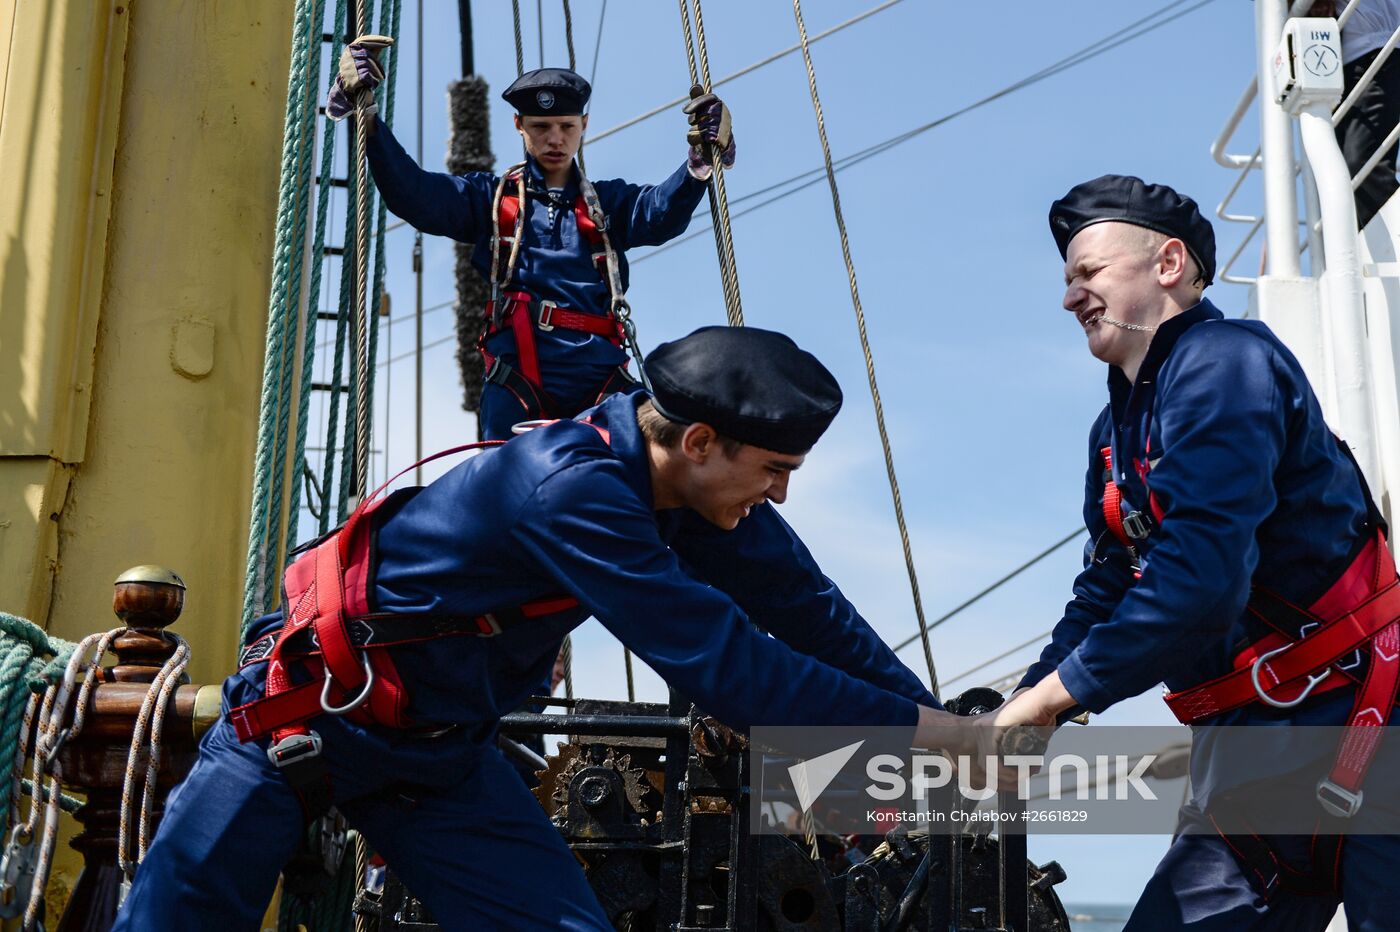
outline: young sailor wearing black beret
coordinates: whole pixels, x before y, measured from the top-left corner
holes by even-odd
[[[1134,177],[1110,175],[1077,186],[1050,207],[1050,228],[1065,263],[1064,308],[1073,314],[1094,356],[1108,365],[1108,403],[1090,431],[1083,516],[1089,532],[1085,563],[1051,641],[996,719],[999,724],[1053,723],[1080,707],[1096,713],[1165,682],[1167,705],[1181,722],[1194,725],[1190,800],[1181,810],[1176,836],[1125,927],[1130,931],[1163,930],[1324,929],[1343,899],[1351,930],[1397,929],[1400,840],[1377,826],[1396,824],[1400,802],[1395,776],[1400,743],[1374,726],[1396,721],[1394,703],[1400,672],[1400,588],[1379,515],[1351,453],[1330,431],[1304,372],[1290,350],[1259,320],[1228,319],[1201,293],[1216,273],[1214,231],[1189,197]],[[1302,726],[1352,726],[1346,738],[1324,737]]]
[[[254,624],[243,668],[224,684],[225,712],[206,737],[193,773],[171,796],[157,835],[118,920],[117,930],[147,930],[174,916],[183,928],[255,929],[285,861],[297,847],[305,812],[333,802],[447,929],[611,929],[575,858],[494,742],[498,718],[519,707],[548,673],[564,636],[591,614],[679,692],[731,728],[745,729],[756,723],[894,725],[913,729],[918,743],[972,754],[991,722],[948,714],[832,583],[778,512],[792,476],[842,406],[841,390],[825,366],[781,333],[715,326],[656,348],[645,363],[655,394],[616,395],[579,417],[535,429],[469,459],[427,487],[397,492],[367,518],[375,547],[351,550],[345,605],[359,604],[372,616],[356,623],[384,633],[418,623],[437,637],[351,653],[382,673],[367,687],[368,704],[349,716],[323,715],[315,695],[300,713],[273,697],[273,667],[287,667],[302,685],[276,694],[319,693],[326,673],[306,659],[307,639],[270,646],[287,629],[280,611]],[[310,782],[269,760],[269,734],[275,758],[319,740],[320,773]],[[490,637],[471,630],[442,633],[449,618],[489,619]],[[378,696],[391,691],[405,720],[384,719]],[[400,806],[386,787],[413,783],[414,806]],[[300,590],[297,561],[286,575],[288,598]],[[429,732],[450,725],[450,731],[429,738],[404,736],[400,727]]]
[[[687,159],[659,185],[639,185],[620,180],[590,182],[575,163],[588,123],[589,82],[569,69],[543,68],[521,74],[501,95],[516,110],[515,125],[524,142],[526,159],[499,176],[485,171],[452,176],[420,169],[378,117],[368,147],[369,166],[388,209],[423,232],[474,245],[471,263],[492,286],[486,329],[479,344],[486,366],[479,421],[484,439],[506,439],[515,423],[541,418],[570,417],[616,391],[635,391],[635,378],[626,371],[627,313],[622,303],[628,284],[627,249],[664,243],[684,232],[709,180],[711,145],[726,168],[734,164],[735,146],[727,107],[712,93],[690,101],[684,108],[689,117]],[[383,80],[375,55],[392,40],[364,35],[346,47],[327,108],[333,119],[350,114],[355,94]]]

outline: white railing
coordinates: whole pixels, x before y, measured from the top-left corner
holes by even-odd
[[[1346,164],[1334,133],[1400,44],[1400,28],[1390,35],[1356,83],[1336,105],[1304,99],[1287,110],[1270,99],[1274,82],[1274,58],[1288,18],[1305,13],[1313,0],[1256,0],[1256,76],[1240,97],[1210,148],[1212,160],[1237,175],[1215,210],[1220,221],[1250,226],[1219,271],[1222,282],[1255,285],[1258,311],[1294,349],[1314,385],[1330,422],[1347,441],[1376,493],[1385,501],[1386,485],[1397,485],[1397,475],[1385,476],[1379,449],[1400,450],[1400,424],[1377,423],[1377,412],[1393,420],[1392,348],[1373,344],[1380,318],[1368,328],[1354,194],[1400,140],[1398,124],[1353,176]],[[1260,147],[1250,154],[1228,152],[1228,146],[1254,103],[1259,103]],[[1262,172],[1264,209],[1258,216],[1230,208],[1254,169]],[[1263,227],[1266,237],[1264,278],[1233,274],[1233,269]],[[1349,0],[1337,20],[1339,30],[1353,14],[1360,0]],[[1309,251],[1310,274],[1302,276],[1301,256]],[[1301,175],[1304,219],[1300,223],[1298,181]],[[1295,153],[1295,118],[1304,152]],[[1390,316],[1389,308],[1375,308],[1370,313]]]
[[[1245,89],[1210,148],[1211,158],[1224,168],[1238,170],[1238,176],[1215,210],[1221,221],[1250,224],[1250,228],[1221,269],[1219,277],[1222,282],[1247,285],[1257,282],[1257,277],[1233,275],[1230,271],[1266,221],[1264,215],[1229,213],[1229,206],[1252,171],[1263,166],[1262,145],[1249,155],[1227,152],[1230,141],[1257,98],[1260,77],[1256,75]],[[1300,161],[1294,158],[1293,175],[1304,174],[1305,201],[1311,215],[1301,224],[1308,232],[1303,241],[1292,248],[1284,247],[1286,255],[1310,250],[1317,264],[1322,262],[1319,246],[1320,217],[1316,216],[1315,185]],[[1380,49],[1375,59],[1331,115],[1334,128],[1347,114],[1400,43],[1400,29],[1397,29]],[[1400,138],[1400,124],[1398,124],[1351,180],[1352,189],[1356,191]],[[1289,17],[1301,15],[1312,5],[1312,0],[1294,0],[1288,12]],[[1340,28],[1350,17],[1360,0],[1350,0],[1337,18]],[[1261,59],[1272,56],[1273,50],[1261,43]],[[1292,181],[1288,185],[1288,201],[1293,202]],[[1291,156],[1292,144],[1290,124],[1287,148]],[[1296,207],[1282,210],[1296,217]]]

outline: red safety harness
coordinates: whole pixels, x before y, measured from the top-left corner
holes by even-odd
[[[272,736],[268,755],[300,796],[310,819],[322,814],[330,805],[329,783],[321,753],[321,739],[306,723],[322,714],[343,715],[358,723],[411,731],[428,729],[406,716],[409,698],[386,647],[453,636],[493,637],[521,623],[575,609],[579,601],[568,595],[547,596],[475,616],[399,615],[371,609],[373,514],[391,498],[378,497],[390,483],[415,467],[449,455],[501,445],[505,441],[485,441],[446,449],[407,468],[379,487],[358,506],[342,526],[304,548],[283,575],[283,628],[246,646],[239,665],[267,661],[265,696],[230,711],[229,717],[241,742]],[[604,428],[585,421],[609,444],[611,435]],[[305,673],[304,682],[293,683],[293,666]]]
[[[1280,709],[1293,708],[1309,698],[1359,684],[1335,762],[1317,786],[1317,797],[1328,817],[1348,819],[1362,808],[1364,778],[1377,750],[1400,687],[1400,583],[1381,520],[1358,467],[1375,534],[1362,542],[1347,568],[1322,596],[1305,609],[1262,587],[1254,586],[1246,609],[1271,631],[1237,652],[1229,672],[1197,686],[1165,695],[1165,702],[1179,721],[1189,725],[1257,702]],[[1313,839],[1314,866],[1301,871],[1282,862],[1264,839],[1238,825],[1217,825],[1232,847],[1267,887],[1280,881],[1295,893],[1330,894],[1336,891],[1342,836],[1318,831]],[[1138,511],[1122,514],[1122,496],[1114,481],[1111,447],[1100,450],[1105,468],[1104,516],[1110,533],[1128,550],[1140,577],[1138,547],[1163,520],[1164,511],[1149,489],[1150,519]],[[1151,463],[1135,461],[1136,470],[1146,486]]]
[[[622,349],[627,339],[626,325],[612,308],[605,316],[562,308],[552,301],[542,301],[522,290],[507,290],[514,273],[514,260],[523,244],[517,241],[525,236],[522,206],[523,170],[515,169],[504,175],[498,185],[492,241],[494,245],[492,291],[485,313],[485,326],[477,342],[485,367],[485,378],[511,392],[526,410],[528,419],[568,417],[576,412],[562,410],[544,388],[536,342],[536,329],[546,332],[561,329],[600,336]],[[587,181],[583,179],[572,209],[579,234],[590,245],[593,262],[616,305],[617,289],[609,267],[616,262],[611,253],[611,246],[597,220],[607,223],[600,210],[596,221],[583,189]],[[507,328],[514,334],[519,366],[515,368],[487,351],[486,340]],[[634,383],[625,364],[612,372],[599,389],[594,403]]]

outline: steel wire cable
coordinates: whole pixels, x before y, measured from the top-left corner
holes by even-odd
[[[715,239],[722,288],[728,322],[732,326],[743,326],[743,318],[731,240],[728,236],[730,221],[727,200],[722,200],[722,167],[715,147],[702,142],[707,147],[711,165],[711,182],[706,189],[712,217],[711,230]],[[689,73],[692,87],[700,86],[708,90],[708,83],[704,77],[708,72],[708,59],[698,18],[698,0],[695,0],[697,15],[697,34],[692,34],[691,17],[686,0],[679,0],[679,5]],[[703,72],[697,62],[696,43],[700,43]]]
[[[570,0],[562,0],[562,4],[565,24],[565,33],[569,65],[570,71],[576,71],[576,63],[573,33],[573,22],[572,18]]]
[[[1201,0],[1169,17],[1158,19],[1189,0],[1174,0],[1165,6],[1107,35],[1040,70],[956,110],[836,160],[836,171],[842,171],[905,143],[936,128],[1012,94],[1062,73],[1165,26],[1216,0]],[[739,197],[732,202],[735,206],[788,185],[794,186],[759,203],[733,213],[735,219],[775,203],[821,182],[825,167],[818,166]],[[705,234],[707,230],[701,229],[655,248],[630,261],[635,265]]]
[[[1023,665],[997,678],[978,684],[981,688],[990,688],[1003,693],[1006,688],[1012,687],[1021,680],[1029,669],[1029,665]]]
[[[1053,629],[1048,629],[1017,645],[991,658],[965,670],[954,676],[944,681],[944,687],[966,678],[1000,660],[1004,659],[1021,650],[1031,646],[1053,633]]]
[[[577,71],[574,39],[573,34],[573,23],[570,0],[562,0],[565,28],[565,35],[570,71]],[[582,126],[580,132],[579,146],[576,156],[580,174],[586,176],[586,171],[584,157],[584,136]],[[585,113],[588,106],[585,105]]]
[[[951,619],[983,598],[1032,567],[1066,544],[1086,533],[1082,527],[1057,541],[988,586],[930,623],[929,628],[934,628]],[[914,635],[892,648],[896,651],[903,649],[918,640],[920,636]]]
[[[716,143],[703,144],[709,153],[712,172],[712,184],[720,211],[720,226],[733,289],[733,300],[731,325],[743,325],[743,319],[736,256],[729,213],[724,169],[721,150]],[[701,0],[689,0],[694,19],[696,48],[699,54],[700,71],[699,76],[706,92],[711,92],[711,77]]]
[[[514,26],[515,53],[517,76],[523,74],[523,44],[519,0],[512,0],[512,7]]]
[[[592,64],[589,81],[591,86],[595,84],[600,51],[607,6],[607,0],[603,0],[601,6]]]
[[[688,97],[679,97],[657,106],[641,114],[590,137],[591,141],[595,143],[683,104],[687,101]],[[775,62],[800,49],[800,44],[795,44],[714,81],[710,89],[720,86]],[[839,32],[897,4],[903,0],[886,0],[881,3],[839,24],[811,37],[812,44]],[[606,0],[602,8],[606,11]],[[595,50],[595,74],[596,70],[596,54]]]
[[[370,440],[369,431],[369,389],[368,302],[370,198],[368,188],[367,138],[374,111],[372,90],[361,89],[357,96],[356,131],[356,181],[360,194],[356,201],[356,225],[354,283],[354,349],[357,383],[355,391],[354,471],[352,475],[351,491],[357,505],[366,492]],[[365,0],[356,0],[356,29],[365,29],[369,23]]]
[[[793,0],[793,8],[807,74],[809,87],[825,164],[827,178],[862,349],[897,523],[930,680],[930,691],[938,697],[938,680],[928,635],[928,628],[923,609],[918,580],[881,399],[858,288],[856,272],[851,254],[848,234],[842,211],[818,89],[800,4],[801,0]]]

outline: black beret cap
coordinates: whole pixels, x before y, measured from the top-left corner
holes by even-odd
[[[822,435],[842,405],[842,392],[833,375],[812,355],[803,350],[784,334],[752,327],[705,326],[680,340],[659,345],[645,359],[645,370],[652,385],[652,401],[661,414],[680,423],[704,422],[726,437],[748,444],[792,456],[806,453]]]
[[[543,68],[526,72],[516,79],[502,94],[503,99],[510,103],[521,116],[569,116],[582,114],[591,94],[591,87],[588,81],[572,70],[559,68]]]
[[[1105,175],[1076,186],[1050,207],[1049,222],[1062,258],[1066,257],[1069,243],[1074,236],[1085,228],[1098,222],[1117,221],[1144,227],[1183,241],[1200,268],[1206,285],[1212,284],[1216,268],[1215,239],[1212,225],[1201,213],[1195,201],[1164,185],[1148,184],[1135,176]]]

